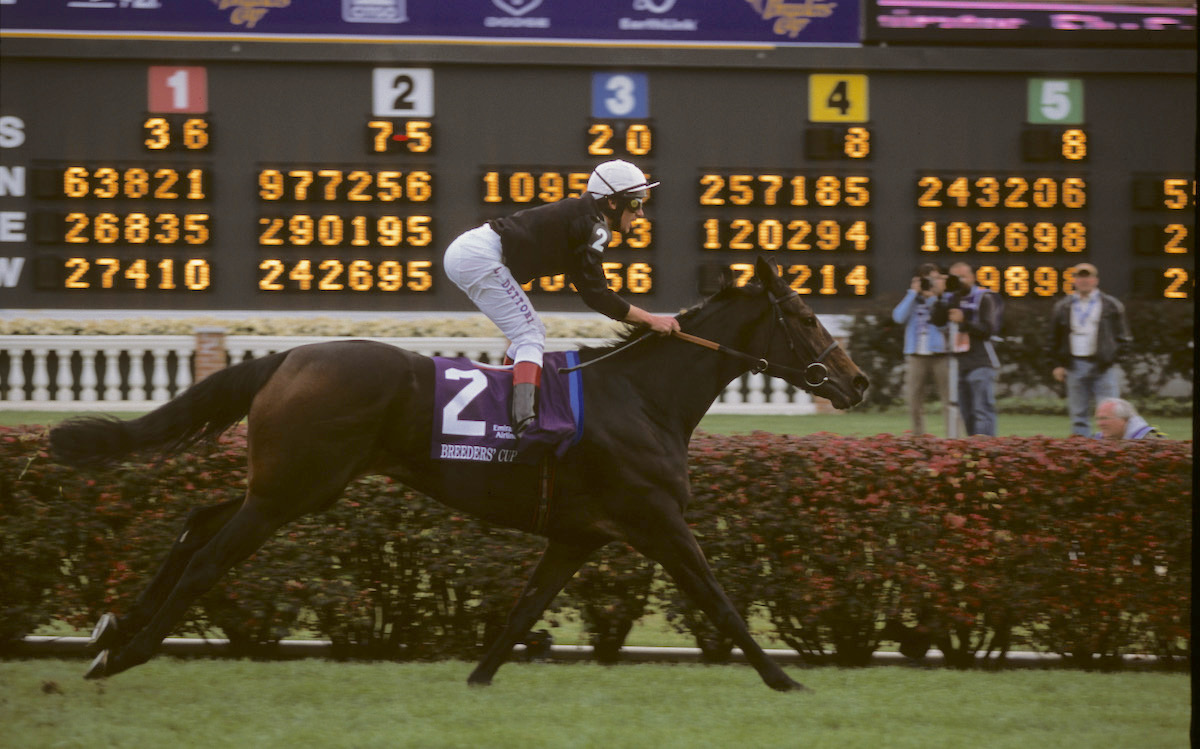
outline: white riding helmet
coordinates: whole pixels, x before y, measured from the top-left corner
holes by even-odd
[[[659,182],[648,183],[641,170],[631,163],[623,160],[611,160],[598,165],[590,176],[587,185],[587,192],[598,197],[625,196],[631,193],[642,193],[631,197],[644,197],[648,190],[659,185]]]

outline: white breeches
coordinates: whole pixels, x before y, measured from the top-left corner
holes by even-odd
[[[502,261],[501,240],[498,234],[486,224],[462,234],[449,245],[444,256],[444,269],[450,280],[463,290],[477,307],[498,326],[510,342],[507,354],[514,362],[529,361],[542,366],[546,332],[544,326],[525,293]]]

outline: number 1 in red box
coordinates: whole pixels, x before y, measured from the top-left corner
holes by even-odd
[[[200,67],[151,66],[148,72],[148,111],[159,113],[199,113],[208,111],[206,68]]]

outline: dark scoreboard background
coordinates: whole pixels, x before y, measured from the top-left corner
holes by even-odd
[[[745,279],[759,253],[777,262],[790,283],[822,312],[844,312],[903,293],[918,263],[965,260],[980,268],[981,283],[1014,299],[1045,299],[1071,291],[1070,266],[1083,260],[1099,266],[1103,288],[1123,298],[1191,300],[1194,292],[1196,120],[1195,50],[887,47],[753,50],[600,48],[551,46],[246,44],[9,39],[4,42],[0,83],[0,308],[433,311],[473,309],[442,272],[441,252],[457,234],[495,216],[579,193],[592,166],[608,158],[629,158],[663,185],[654,191],[643,222],[605,253],[611,284],[640,305],[660,312],[690,306],[726,278]],[[544,311],[585,309],[558,277],[533,282],[534,303]]]

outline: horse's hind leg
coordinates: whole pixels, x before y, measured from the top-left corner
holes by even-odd
[[[489,685],[495,673],[511,653],[513,647],[529,630],[540,617],[548,605],[599,545],[575,546],[551,540],[526,585],[521,597],[511,612],[505,627],[468,679],[469,684],[477,686]]]
[[[122,616],[103,614],[92,634],[91,644],[98,649],[118,649],[148,622],[177,583],[193,554],[207,543],[234,515],[245,499],[239,497],[220,504],[195,510],[188,515],[184,527],[146,589],[139,595],[132,608]]]
[[[647,522],[639,532],[640,539],[633,544],[641,553],[660,563],[684,593],[706,613],[718,630],[738,646],[766,684],[779,691],[802,690],[807,689],[789,677],[777,663],[770,659],[752,637],[746,624],[726,595],[713,574],[694,536],[681,516],[667,518],[664,525]]]
[[[156,651],[164,638],[174,627],[195,599],[211,588],[228,570],[254,552],[283,524],[296,516],[291,514],[269,513],[259,509],[260,502],[251,494],[247,500],[204,546],[193,553],[172,589],[145,626],[136,632],[124,647],[114,652],[103,651],[93,663],[85,678],[110,676],[147,661]]]

